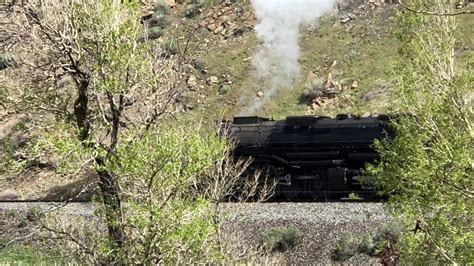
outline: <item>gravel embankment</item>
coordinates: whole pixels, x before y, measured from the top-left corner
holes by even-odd
[[[274,226],[297,226],[303,233],[303,238],[300,244],[292,249],[285,252],[286,261],[291,264],[323,264],[334,263],[331,259],[337,240],[344,234],[349,232],[358,233],[373,232],[381,225],[391,220],[381,203],[279,203],[249,204],[240,207],[240,211],[235,211],[236,205],[224,205],[223,209],[233,214],[226,229],[241,233],[243,240],[252,245],[258,245],[261,241],[261,233]],[[364,256],[355,256],[350,260],[350,264],[369,263],[376,263],[377,259],[370,259]]]
[[[59,211],[63,212],[67,214],[78,215],[90,216],[94,214],[94,210],[93,206],[89,203],[76,203],[78,202],[63,204],[65,203],[56,203],[34,202],[0,202],[0,211],[26,211],[33,208],[39,208],[44,211]]]
[[[337,240],[343,235],[350,232],[356,233],[373,232],[381,225],[391,220],[381,203],[352,203],[335,202],[330,203],[265,203],[237,204],[233,203],[221,204],[221,209],[226,221],[223,227],[224,231],[238,236],[239,240],[251,247],[261,246],[263,231],[275,226],[297,226],[303,233],[303,238],[297,246],[285,252],[284,256],[288,264],[326,264],[334,263],[331,259]],[[0,211],[6,211],[10,210],[25,211],[30,208],[39,207],[45,210],[57,208],[61,204],[45,203],[0,203]],[[83,203],[70,203],[59,209],[68,214],[87,216],[93,216],[94,209],[91,204]],[[350,264],[371,263],[377,263],[376,259],[372,259],[362,256],[355,256],[349,262]]]

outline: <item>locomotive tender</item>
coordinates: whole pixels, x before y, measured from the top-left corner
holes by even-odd
[[[248,171],[262,170],[266,177],[277,182],[274,197],[288,199],[333,199],[345,197],[350,193],[354,193],[363,198],[370,198],[375,196],[375,192],[363,181],[361,168],[367,163],[375,162],[379,156],[372,146],[374,140],[384,138],[394,138],[394,132],[389,126],[390,117],[386,115],[367,117],[341,114],[333,118],[322,116],[290,116],[283,120],[275,121],[270,119],[255,116],[247,117],[235,117],[229,128],[230,137],[237,141],[234,153],[235,158],[252,157],[253,161]]]

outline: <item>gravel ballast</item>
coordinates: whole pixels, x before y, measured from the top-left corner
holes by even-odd
[[[330,264],[334,263],[331,258],[335,249],[338,239],[346,233],[359,233],[374,232],[382,225],[391,221],[392,219],[384,208],[382,203],[356,203],[334,202],[327,203],[320,202],[316,203],[248,203],[242,204],[230,203],[220,204],[221,216],[223,223],[222,232],[237,235],[238,239],[250,247],[261,247],[262,241],[262,233],[273,227],[280,226],[293,226],[298,228],[303,234],[301,241],[294,247],[283,252],[285,262],[291,264]],[[45,210],[58,207],[58,204],[44,203],[0,203],[0,211],[26,211],[30,208],[39,207]],[[91,204],[83,203],[70,203],[64,207],[60,208],[61,212],[74,215],[93,216],[93,208]],[[368,264],[377,263],[378,259],[360,255],[352,257],[348,262],[352,264]]]
[[[379,226],[392,220],[384,208],[382,203],[348,203],[338,202],[336,203],[278,203],[244,204],[240,206],[233,204],[227,204],[222,206],[223,211],[229,213],[229,220],[223,229],[240,233],[243,241],[251,245],[259,246],[262,242],[262,233],[272,227],[281,226],[294,226],[300,229],[303,233],[302,239],[298,245],[284,252],[287,263],[294,264],[320,263],[325,264],[334,263],[331,258],[338,240],[341,236],[347,233],[358,233],[375,232]],[[366,263],[377,263],[378,259],[360,255],[356,255],[348,261],[352,264]]]

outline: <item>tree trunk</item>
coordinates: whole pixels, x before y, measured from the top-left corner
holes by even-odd
[[[74,104],[74,114],[77,126],[79,130],[79,138],[82,142],[88,138],[90,128],[90,124],[87,118],[88,106],[88,94],[87,96],[89,82],[87,79],[83,79],[77,83],[78,87],[78,96]]]
[[[122,215],[121,202],[119,192],[119,188],[116,180],[114,174],[104,168],[104,162],[103,158],[95,158],[96,162],[99,167],[97,173],[99,176],[99,185],[101,192],[102,199],[105,207],[106,220],[108,231],[109,239],[119,248],[123,247],[124,237],[124,233],[122,225]]]

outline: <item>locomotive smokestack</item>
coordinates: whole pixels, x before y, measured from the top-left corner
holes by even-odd
[[[253,64],[257,71],[257,77],[265,82],[263,98],[258,99],[243,113],[251,114],[259,109],[262,104],[266,102],[273,93],[280,88],[289,86],[298,75],[300,68],[298,61],[300,52],[299,41],[299,37],[300,25],[306,23],[314,23],[325,12],[333,8],[336,0],[251,0],[255,12],[258,19],[258,23],[255,28],[256,33],[261,42],[256,52],[253,57]]]

